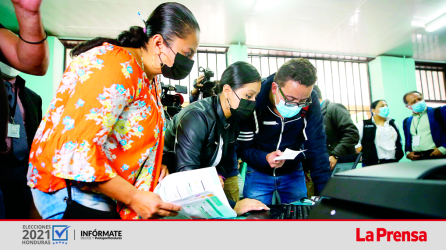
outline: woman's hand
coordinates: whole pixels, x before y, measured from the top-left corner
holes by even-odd
[[[236,212],[238,216],[239,216],[246,213],[250,211],[266,210],[270,210],[266,205],[259,201],[254,199],[245,198],[245,199],[238,201],[235,206],[234,209]]]
[[[169,173],[167,166],[162,164],[161,167],[160,175],[158,181],[159,182],[161,182],[164,178],[165,177],[170,174]]]
[[[153,193],[147,191],[137,190],[133,196],[132,195],[131,202],[127,205],[130,207],[140,216],[144,219],[154,219],[162,217],[171,216],[176,216],[181,209],[181,207],[171,204],[163,202],[158,194]]]
[[[220,183],[222,186],[223,189],[224,187],[224,181],[222,176],[220,174],[219,176]]]

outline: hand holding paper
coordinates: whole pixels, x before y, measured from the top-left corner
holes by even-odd
[[[274,158],[274,160],[293,160],[302,152],[306,150],[296,151],[290,149],[286,149],[281,156]]]

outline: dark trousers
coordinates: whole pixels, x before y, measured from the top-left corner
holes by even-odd
[[[27,186],[27,182],[28,158],[21,161],[11,157],[6,157],[3,155],[0,159],[0,189],[3,195],[3,200],[5,212],[5,219],[30,219],[30,210],[32,199],[31,191],[29,186]]]

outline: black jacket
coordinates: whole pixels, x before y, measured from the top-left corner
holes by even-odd
[[[273,171],[266,159],[266,155],[278,149],[283,152],[286,148],[294,150],[307,149],[304,153],[300,154],[293,160],[287,160],[281,168],[276,169],[275,174],[277,176],[288,174],[302,168],[301,162],[306,158],[309,164],[311,172],[311,177],[319,193],[322,190],[329,178],[330,169],[326,145],[326,137],[323,127],[323,123],[320,106],[317,94],[314,90],[311,95],[312,103],[306,112],[302,111],[294,117],[282,119],[273,111],[269,96],[274,76],[274,74],[267,78],[262,84],[261,90],[256,99],[256,112],[258,120],[258,133],[256,126],[255,119],[243,123],[240,127],[240,135],[237,141],[238,146],[237,151],[238,156],[251,167],[262,173],[273,176]]]
[[[42,100],[40,96],[36,93],[25,86],[25,80],[17,75],[15,83],[20,90],[19,93],[19,98],[23,106],[25,113],[25,126],[28,144],[28,148],[30,149],[36,132],[40,123],[42,119]],[[10,162],[14,160],[9,158],[13,155],[9,155],[0,154],[0,161],[3,160]]]
[[[220,143],[220,135],[223,142],[221,159],[217,166],[217,172],[223,176],[228,178],[228,169],[231,170],[234,166],[235,141],[238,135],[238,129],[232,118],[226,119],[222,110],[218,96],[213,96],[190,104],[179,113],[168,123],[165,136],[163,164],[167,165],[170,173],[197,169],[206,167],[210,167],[217,157]]]
[[[362,153],[363,151],[362,159],[363,163],[369,165],[373,165],[378,164],[380,159],[378,157],[375,141],[376,133],[377,128],[376,125],[372,119],[368,119],[363,121],[363,137],[361,142],[362,146]],[[395,124],[395,119],[389,119],[389,125],[396,131],[397,135],[395,146],[395,162],[398,162],[404,155],[402,147],[402,139],[399,130]]]
[[[359,134],[358,130],[353,122],[349,113],[347,109],[341,104],[336,103],[332,103],[328,100],[324,100],[321,107],[321,111],[323,116],[325,132],[327,136],[327,146],[329,155],[334,155],[340,157],[349,155],[356,154],[355,147],[359,140]]]

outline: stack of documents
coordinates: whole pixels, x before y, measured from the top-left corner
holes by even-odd
[[[177,205],[183,208],[176,217],[167,217],[167,219],[190,219],[199,218],[203,219],[228,218],[232,218],[237,216],[236,212],[231,208],[220,183],[218,175],[214,166],[206,168],[189,171],[174,173],[167,176],[157,185],[154,192],[160,195],[161,199],[165,202]]]

